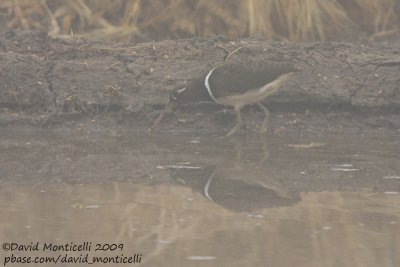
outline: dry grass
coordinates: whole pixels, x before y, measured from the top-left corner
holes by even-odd
[[[149,1],[139,0],[71,0],[67,1],[55,0],[0,0],[0,22],[8,28],[39,29],[47,31],[53,35],[62,35],[74,33],[94,38],[111,39],[123,41],[189,37],[190,36],[204,36],[212,34],[221,34],[234,38],[245,37],[251,35],[260,35],[268,38],[295,42],[304,41],[329,40],[356,40],[361,37],[372,39],[399,34],[400,15],[400,3],[396,0],[259,0],[156,0]]]
[[[286,39],[292,41],[306,41],[324,40],[335,36],[346,37],[339,34],[346,32],[349,27],[354,29],[354,23],[347,17],[345,12],[337,2],[333,1],[303,0],[271,0],[267,1],[253,0],[247,0],[249,15],[249,29],[251,34],[259,33],[270,38]]]

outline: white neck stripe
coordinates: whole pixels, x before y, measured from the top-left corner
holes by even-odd
[[[212,74],[216,67],[212,69],[211,69],[208,74],[207,74],[205,79],[205,83],[204,83],[207,90],[210,96],[215,103],[219,103],[219,102],[213,94],[210,87],[209,83],[209,79],[211,75]]]

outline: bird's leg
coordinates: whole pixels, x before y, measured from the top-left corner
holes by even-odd
[[[264,114],[264,118],[261,128],[260,133],[265,133],[267,132],[267,128],[270,114],[269,110],[261,103],[258,103],[258,106],[263,110]]]
[[[240,113],[241,108],[235,108],[236,113],[237,117],[237,121],[235,125],[228,134],[225,135],[225,137],[227,137],[233,135],[236,131],[242,127],[243,123],[241,116],[241,111]]]

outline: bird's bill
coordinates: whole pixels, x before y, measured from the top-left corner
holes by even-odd
[[[153,124],[150,129],[150,132],[154,132],[161,122],[165,115],[171,107],[171,102],[169,102],[166,106],[164,110],[162,110],[162,111],[157,118]]]

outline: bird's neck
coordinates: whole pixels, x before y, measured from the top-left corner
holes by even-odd
[[[190,97],[191,102],[204,101],[213,101],[208,92],[206,87],[205,86],[205,80],[206,76],[205,75],[201,77],[197,79],[196,79],[190,84],[188,92],[188,98]]]

